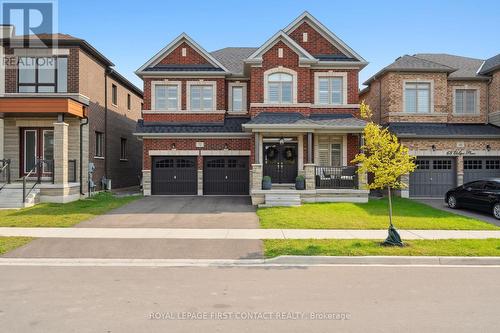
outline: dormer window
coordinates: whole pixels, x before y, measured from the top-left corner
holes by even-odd
[[[58,92],[63,93],[67,93],[67,57],[19,57],[18,71],[18,92],[23,93],[54,93]]]
[[[279,72],[268,75],[268,102],[273,103],[280,104],[293,103],[293,76],[290,74],[282,72]]]

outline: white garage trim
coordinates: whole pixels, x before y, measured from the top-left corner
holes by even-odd
[[[150,150],[149,152],[149,156],[197,156],[199,155],[199,151],[197,150]]]

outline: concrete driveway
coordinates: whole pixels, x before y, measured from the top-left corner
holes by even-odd
[[[259,228],[259,223],[255,207],[251,205],[250,197],[244,196],[205,196],[201,197],[193,196],[151,196],[140,199],[122,207],[90,220],[80,223],[75,227],[90,227],[153,228],[239,228]]]
[[[473,218],[498,226],[500,226],[500,220],[495,219],[492,215],[485,212],[477,211],[466,209],[452,209],[447,206],[443,199],[414,199],[417,201],[438,209],[452,213],[468,217]]]
[[[29,258],[120,258],[143,259],[151,258],[162,259],[250,259],[263,257],[262,240],[239,240],[229,239],[225,240],[217,239],[212,240],[190,239],[101,239],[79,238],[41,238],[33,241],[4,255],[6,257]],[[242,196],[195,197],[185,196],[154,196],[140,199],[122,207],[90,220],[77,224],[77,228],[93,227],[112,228],[205,228],[211,229],[228,228],[259,228],[259,223],[255,208],[251,204],[250,198]]]

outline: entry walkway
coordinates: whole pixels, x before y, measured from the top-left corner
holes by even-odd
[[[387,230],[360,230],[280,229],[200,229],[160,228],[24,228],[2,227],[0,231],[0,236],[19,236],[41,238],[77,238],[120,239],[182,239],[239,240],[286,239],[383,239],[387,237]],[[462,230],[398,230],[403,239],[475,239],[500,238],[500,231]]]

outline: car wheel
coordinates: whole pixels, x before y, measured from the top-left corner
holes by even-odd
[[[447,203],[450,208],[454,209],[458,208],[458,206],[456,198],[454,195],[450,195],[448,198]],[[500,211],[499,212],[500,214]]]
[[[493,215],[495,218],[500,220],[500,203],[496,203],[493,207]]]

